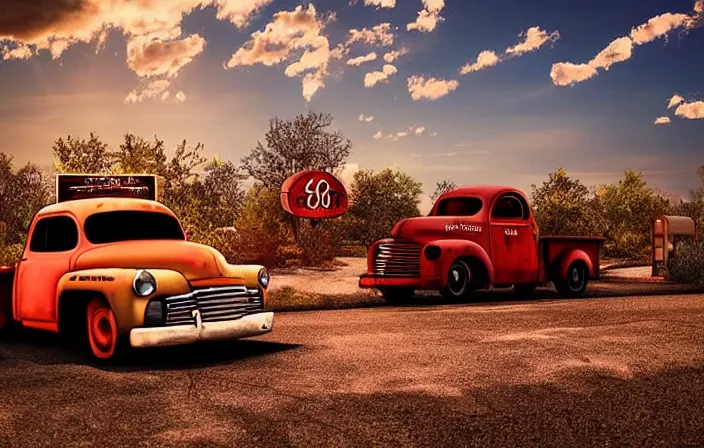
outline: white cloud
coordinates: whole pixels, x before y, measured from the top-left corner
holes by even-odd
[[[185,102],[186,100],[186,96],[183,91],[179,91],[175,96],[176,99],[180,102]]]
[[[167,41],[146,36],[138,36],[129,40],[127,44],[127,63],[131,70],[141,77],[148,77],[165,75],[169,77],[175,77],[184,66],[192,62],[195,57],[204,51],[206,40],[196,33],[185,38]]]
[[[329,17],[318,17],[314,6],[309,4],[307,10],[300,6],[291,11],[281,11],[276,13],[271,21],[266,26],[264,30],[252,33],[250,40],[243,45],[231,58],[226,64],[226,68],[259,64],[270,66],[289,60],[295,51],[305,49],[304,55],[286,67],[285,74],[290,77],[302,76],[303,96],[309,102],[313,95],[325,85],[324,80],[328,73],[328,66],[331,55],[328,38],[320,34],[328,22]]]
[[[393,51],[388,52],[383,56],[384,60],[388,63],[392,63],[398,59],[400,57],[407,54],[408,52],[409,51],[405,48],[401,48],[401,49]]]
[[[670,99],[667,107],[670,109],[686,101],[685,100],[685,99],[679,95],[675,94]]]
[[[651,18],[645,23],[631,29],[630,35],[619,38],[613,41],[587,64],[557,63],[552,66],[551,77],[555,85],[564,86],[587,80],[598,74],[597,69],[601,68],[607,70],[614,64],[628,60],[632,57],[634,45],[640,45],[651,42],[660,37],[666,36],[669,32],[678,28],[692,28],[700,24],[701,18],[684,14],[665,13]],[[696,14],[698,7],[696,3],[694,9]],[[704,0],[697,0],[697,3],[704,2]]]
[[[558,31],[553,31],[551,34],[537,26],[536,26],[530,28],[523,34],[524,40],[512,47],[510,47],[506,50],[506,54],[513,55],[522,55],[529,52],[536,51],[544,45],[550,42],[554,42],[560,38],[560,35]]]
[[[675,111],[676,115],[683,118],[692,120],[697,119],[704,119],[704,101],[699,101],[695,102],[685,102],[679,105]]]
[[[54,59],[59,59],[68,48],[79,43],[92,43],[98,49],[103,46],[110,32],[118,31],[127,36],[128,64],[139,76],[146,77],[166,75],[172,77],[201,52],[206,41],[197,34],[182,38],[181,23],[184,17],[196,9],[214,5],[217,19],[228,21],[238,27],[245,27],[253,15],[259,12],[274,0],[172,0],[168,1],[146,0],[75,0],[71,1],[41,0],[27,1],[14,1],[10,7],[3,10],[3,16],[0,22],[0,53],[4,59],[25,59],[44,51],[49,52]],[[147,98],[137,91],[131,98]]]
[[[362,113],[359,117],[359,121],[367,122],[371,122],[375,119],[374,118],[373,116],[366,116],[363,114]]]
[[[552,67],[550,75],[554,84],[558,86],[565,86],[584,81],[598,74],[597,70],[589,64],[555,63]]]
[[[364,0],[364,5],[367,6],[375,6],[378,8],[394,8],[396,5],[396,0]]]
[[[227,20],[239,28],[249,25],[249,20],[253,14],[257,13],[274,1],[272,0],[214,0],[217,7],[217,18],[220,20]],[[209,3],[207,1],[203,3]]]
[[[375,52],[371,52],[366,55],[350,59],[347,61],[347,65],[356,66],[358,66],[364,63],[373,61],[377,59],[377,55]]]
[[[593,59],[589,64],[590,65],[595,68],[603,68],[607,71],[613,64],[625,61],[631,58],[633,47],[633,41],[628,37],[624,37],[616,39],[612,42]]]
[[[630,35],[632,40],[639,45],[650,42],[665,35],[671,31],[678,28],[691,26],[692,22],[692,17],[685,14],[678,14],[666,13],[649,19],[646,23],[632,29]]]
[[[157,80],[150,82],[140,89],[136,89],[128,94],[124,101],[126,103],[134,103],[141,102],[146,99],[152,98],[161,97],[170,85],[170,81],[161,79],[163,80]]]
[[[704,0],[696,0],[695,5],[694,3],[693,11],[698,14],[704,14]]]
[[[388,82],[389,78],[399,71],[392,65],[388,64],[383,66],[382,71],[376,71],[365,74],[364,83],[365,87],[370,88],[375,86],[376,84]]]
[[[3,60],[16,59],[29,59],[33,56],[33,52],[31,46],[20,43],[15,46],[11,48],[7,47],[0,49],[0,53]]]
[[[565,86],[585,81],[597,75],[599,67],[607,71],[614,64],[628,60],[632,57],[633,41],[628,37],[621,37],[611,42],[605,49],[600,52],[587,64],[559,63],[553,64],[550,75],[554,84],[558,86]]]
[[[670,118],[666,116],[661,116],[663,117],[658,117],[654,122],[655,125],[664,125],[672,123]]]
[[[480,53],[477,57],[476,62],[469,64],[464,65],[460,70],[460,74],[464,75],[490,67],[494,66],[501,62],[501,60],[494,51],[489,50],[485,50]]]
[[[408,78],[408,90],[413,100],[416,101],[423,99],[434,100],[445,96],[458,88],[459,82],[455,80],[451,80],[437,79],[432,77],[427,79],[422,76],[416,75]]]
[[[427,134],[427,128],[424,126],[411,126],[406,130],[401,130],[396,132],[392,132],[385,135],[382,131],[378,131],[374,136],[374,139],[378,140],[384,138],[397,142],[401,139],[411,136],[419,137]],[[430,136],[437,136],[437,132],[433,132]]]
[[[407,24],[407,31],[432,32],[440,21],[445,20],[439,15],[445,6],[444,0],[423,0],[424,7],[425,8],[418,12],[418,16],[414,22]]]
[[[370,29],[364,28],[360,30],[354,29],[349,30],[349,37],[345,45],[348,47],[356,43],[362,43],[373,46],[377,45],[384,46],[389,46],[393,45],[395,36],[394,35],[390,23],[382,23]]]

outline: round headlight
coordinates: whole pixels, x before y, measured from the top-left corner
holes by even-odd
[[[152,275],[148,272],[144,270],[138,270],[133,281],[133,288],[135,293],[140,296],[144,297],[148,296],[152,294],[156,291],[156,281]]]
[[[434,245],[430,245],[425,248],[424,252],[425,256],[428,260],[433,261],[439,259],[442,254],[442,250],[437,246]]]
[[[270,282],[270,278],[268,270],[265,268],[263,268],[259,271],[258,276],[258,281],[260,285],[264,288],[267,288]]]

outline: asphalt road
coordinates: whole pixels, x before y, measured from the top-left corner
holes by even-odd
[[[704,446],[704,295],[685,295],[489,303],[448,306],[385,307],[355,310],[278,314],[273,333],[260,339],[135,353],[130,366],[98,367],[79,354],[56,345],[53,339],[35,333],[17,334],[0,341],[0,447],[108,446],[365,447],[423,446],[428,447],[481,446],[493,447],[646,446]]]

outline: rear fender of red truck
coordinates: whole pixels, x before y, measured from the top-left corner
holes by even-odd
[[[585,251],[578,249],[567,249],[559,258],[559,278],[563,279],[567,277],[567,272],[570,265],[576,261],[581,261],[586,265],[589,273],[589,277],[592,278],[596,277],[596,271],[592,259]]]
[[[459,259],[473,259],[480,263],[484,269],[487,278],[485,279],[486,285],[490,285],[493,281],[494,275],[494,270],[492,262],[485,250],[478,244],[472,241],[455,239],[448,239],[444,240],[437,240],[428,244],[423,248],[421,262],[421,276],[427,278],[438,278],[445,279],[453,262]],[[437,246],[440,250],[440,254],[438,258],[434,260],[428,260],[426,253],[427,249],[432,246]]]

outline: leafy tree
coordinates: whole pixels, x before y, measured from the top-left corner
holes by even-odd
[[[680,202],[678,209],[674,214],[679,214],[691,217],[695,222],[697,237],[697,241],[704,242],[704,165],[698,168],[697,172],[700,178],[700,186],[697,188],[690,191],[688,200]]]
[[[570,178],[562,167],[555,172],[550,174],[548,180],[539,187],[532,185],[532,208],[541,233],[545,235],[566,235],[599,236],[603,231],[603,223],[600,213],[600,208],[598,199],[590,189],[578,180]]]
[[[420,202],[419,197],[422,192],[421,183],[404,173],[397,170],[386,169],[376,173],[371,170],[363,170],[355,173],[350,196],[350,206],[348,212],[344,216],[345,228],[352,239],[367,247],[377,240],[389,236],[394,225],[403,218],[420,216],[418,206]]]
[[[293,120],[284,120],[277,117],[270,120],[268,130],[265,135],[266,145],[259,142],[249,155],[241,159],[243,171],[268,188],[279,189],[286,179],[297,172],[308,169],[331,171],[343,164],[349,155],[353,143],[339,131],[331,132],[327,130],[333,120],[332,115],[310,112],[306,115],[300,114]]]
[[[244,196],[241,186],[243,176],[233,163],[214,159],[200,173],[196,170],[208,160],[203,155],[204,146],[201,142],[190,146],[185,139],[178,144],[171,159],[167,155],[164,142],[156,136],[150,141],[134,134],[126,133],[119,147],[113,151],[93,133],[88,141],[69,137],[65,140],[59,138],[54,145],[57,169],[61,172],[110,172],[126,174],[152,174],[160,177],[160,200],[178,215],[191,240],[209,244],[222,243],[223,233],[217,229],[232,227]]]
[[[436,183],[436,187],[434,191],[430,197],[432,201],[436,201],[440,196],[449,191],[457,188],[458,186],[456,183],[450,180],[445,180]]]
[[[60,173],[81,173],[102,174],[111,172],[113,164],[112,155],[108,149],[108,145],[100,140],[96,134],[90,133],[89,139],[80,138],[76,138],[69,135],[66,139],[60,138],[55,141],[53,148],[56,170]]]
[[[628,169],[618,184],[601,186],[598,190],[598,194],[603,210],[603,215],[607,224],[604,234],[606,239],[605,246],[605,253],[619,257],[646,257],[649,250],[650,232],[652,220],[657,216],[670,213],[672,209],[672,205],[668,199],[662,195],[658,194],[648,186],[641,173]]]
[[[200,199],[200,206],[198,211],[205,219],[204,224],[212,229],[233,226],[245,196],[241,183],[244,177],[237,166],[231,161],[226,162],[216,158],[211,161],[205,168],[205,177],[200,181],[193,183],[194,195]]]
[[[14,170],[12,157],[0,152],[0,221],[1,225],[0,246],[0,264],[12,264],[18,259],[22,251],[26,238],[26,234],[32,219],[38,210],[52,202],[52,196],[48,180],[43,172],[35,165],[29,163],[18,170]]]
[[[113,159],[117,167],[117,172],[129,174],[153,174],[163,176],[167,176],[167,157],[165,152],[164,141],[159,139],[155,135],[153,143],[146,140],[133,134],[128,133],[124,135],[122,143],[114,154]]]

